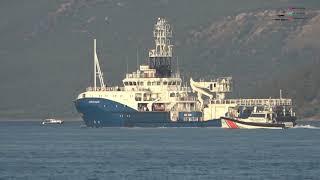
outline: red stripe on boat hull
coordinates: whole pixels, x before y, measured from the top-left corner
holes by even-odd
[[[239,128],[235,122],[229,120],[225,120],[227,124],[229,127],[230,128],[234,129],[238,129]]]

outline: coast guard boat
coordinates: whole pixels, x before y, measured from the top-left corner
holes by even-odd
[[[155,47],[149,51],[149,55],[148,64],[141,65],[137,71],[131,73],[127,73],[120,86],[110,87],[105,85],[103,75],[100,68],[98,57],[96,50],[96,40],[94,40],[94,72],[93,87],[88,87],[85,92],[80,93],[74,102],[77,110],[82,117],[86,125],[90,127],[222,127],[220,117],[225,116],[229,109],[241,105],[252,106],[260,100],[266,104],[270,101],[275,101],[279,102],[276,106],[291,106],[291,99],[267,99],[268,102],[263,99],[226,99],[226,94],[232,91],[232,77],[222,77],[209,81],[202,81],[196,82],[191,77],[189,86],[183,81],[178,71],[174,73],[172,68],[173,54],[173,45],[171,44],[172,32],[170,24],[163,18],[158,18],[153,31],[153,35],[155,42]]]
[[[257,129],[261,128],[268,129],[282,129],[291,128],[295,126],[296,122],[295,123],[296,118],[294,113],[290,107],[289,109],[286,107],[273,105],[271,109],[271,106],[262,105],[258,106],[257,104],[253,106],[246,106],[231,108],[228,112],[225,117],[221,117],[222,126],[223,128],[242,129]],[[286,103],[290,104],[290,100]],[[269,101],[269,103],[275,103],[270,101]]]

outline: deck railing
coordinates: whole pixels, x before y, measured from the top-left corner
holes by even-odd
[[[241,106],[269,106],[267,105],[274,106],[291,106],[292,104],[292,100],[290,99],[225,99],[223,100],[213,100],[212,99],[211,104],[235,104]]]
[[[88,87],[87,86],[86,91],[125,91],[125,87],[113,86],[115,87],[95,87],[97,88],[92,87]],[[182,91],[191,92],[191,88],[190,87],[178,86],[168,86],[167,88],[168,90],[177,91]],[[127,91],[131,91],[129,90],[136,91],[150,91],[150,87],[142,87],[132,86],[132,88],[127,88]]]
[[[114,87],[99,87],[93,88],[95,87],[90,87],[86,88],[86,91],[123,91],[125,90],[124,87],[120,87],[116,86]]]

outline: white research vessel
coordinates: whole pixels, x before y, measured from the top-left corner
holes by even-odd
[[[201,81],[197,82],[190,78],[190,86],[183,82],[178,71],[174,73],[172,69],[173,53],[173,45],[171,44],[172,32],[170,24],[163,18],[158,18],[153,31],[153,36],[155,40],[155,47],[149,51],[149,55],[148,64],[141,65],[137,71],[131,73],[127,73],[120,86],[110,87],[105,85],[102,72],[101,71],[96,50],[96,40],[94,40],[94,78],[93,87],[88,87],[85,92],[79,94],[77,98],[74,102],[77,110],[82,117],[86,125],[90,127],[220,127],[222,126],[220,117],[225,116],[229,109],[241,105],[241,102],[246,101],[251,107],[258,100],[265,102],[265,99],[226,99],[226,94],[232,91],[232,77],[222,77],[209,81]],[[291,109],[291,99],[267,99],[271,101],[279,100],[279,106]],[[99,87],[97,81],[99,80]]]

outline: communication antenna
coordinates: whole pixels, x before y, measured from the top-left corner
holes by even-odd
[[[126,73],[128,73],[128,56],[126,56]]]
[[[137,70],[139,67],[139,48],[137,48],[136,53],[136,64],[137,68],[136,66]]]
[[[177,56],[177,73],[180,74],[179,65],[179,56]]]

